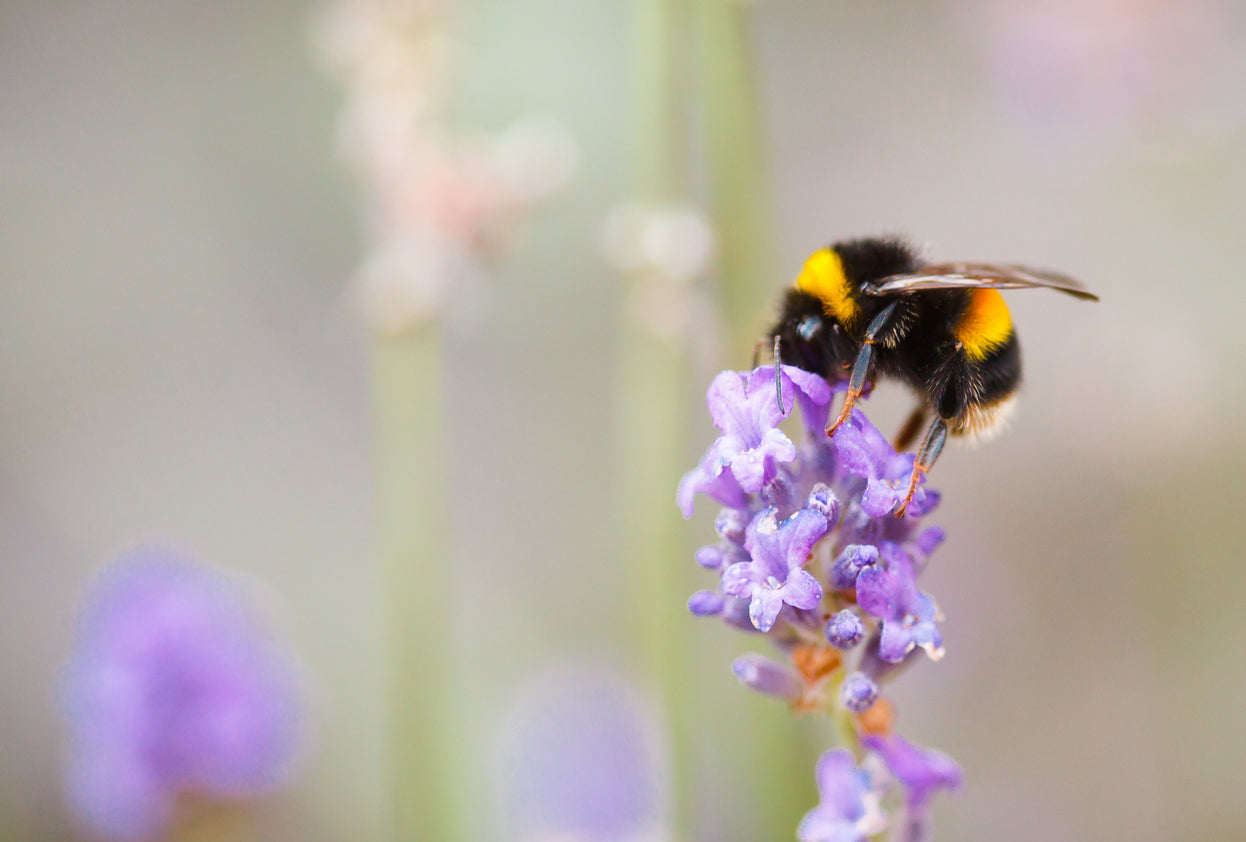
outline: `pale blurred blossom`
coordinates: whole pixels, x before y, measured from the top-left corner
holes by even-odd
[[[716,239],[711,225],[702,211],[690,205],[626,203],[615,209],[608,217],[602,232],[601,249],[606,260],[618,271],[629,278],[629,306],[635,318],[656,334],[671,337],[687,334],[691,321],[702,317],[707,310],[704,293],[693,284],[712,268],[716,250]]]
[[[1178,4],[1163,0],[1051,0],[1044,2],[954,0],[970,29],[984,41],[994,88],[1010,117],[1042,144],[1106,146],[1118,144],[1129,133],[1141,132],[1147,140],[1223,136],[1246,121],[1246,7],[1226,0],[1187,0]]]
[[[452,130],[445,122],[444,112],[456,47],[446,28],[446,8],[433,0],[356,0],[336,4],[323,14],[316,27],[316,41],[346,85],[347,100],[341,125],[344,154],[358,172],[367,204],[373,251],[356,279],[356,298],[367,321],[382,331],[395,333],[439,314],[450,290],[473,282],[487,263],[507,248],[524,214],[563,185],[577,166],[577,149],[564,129],[535,119],[522,119],[497,134],[468,134]]]
[[[669,784],[661,739],[652,714],[623,681],[596,668],[562,667],[539,674],[512,701],[499,739],[495,773],[502,838],[525,842],[668,842]]]

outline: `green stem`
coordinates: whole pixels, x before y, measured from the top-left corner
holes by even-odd
[[[772,307],[776,268],[770,200],[766,188],[766,162],[762,132],[763,121],[754,74],[753,59],[743,4],[721,0],[694,0],[698,58],[703,96],[704,131],[713,215],[720,246],[721,301],[727,323],[729,346],[745,360],[750,353]]]
[[[435,325],[423,325],[399,336],[380,336],[374,341],[373,382],[379,546],[386,605],[385,619],[389,651],[388,687],[392,838],[401,842],[464,842],[467,838],[460,783],[453,672],[450,617],[445,594],[455,589],[444,580],[453,567],[447,559],[441,334]]]
[[[672,769],[674,839],[690,839],[691,792],[695,783],[694,758],[696,723],[692,709],[697,695],[694,680],[696,672],[685,645],[690,618],[684,606],[691,589],[685,567],[691,555],[673,497],[685,456],[683,430],[688,390],[683,355],[677,343],[658,337],[634,322],[624,326],[620,358],[619,479],[624,530],[623,557],[635,659],[648,686],[663,709]]]
[[[772,308],[776,271],[770,203],[766,188],[766,162],[762,132],[764,121],[759,104],[745,10],[741,4],[722,0],[693,0],[712,211],[719,244],[720,299],[726,324],[726,338],[736,360],[747,360]],[[817,753],[812,742],[792,718],[769,712],[750,724],[748,745],[741,748],[749,758],[750,790],[758,795],[758,819],[769,838],[787,838],[817,798],[811,777]]]
[[[692,709],[696,694],[692,681],[695,671],[682,641],[686,638],[687,560],[690,554],[673,496],[686,458],[685,427],[689,387],[683,350],[679,338],[660,335],[651,329],[634,300],[643,284],[671,283],[658,277],[629,277],[619,347],[617,436],[623,560],[636,665],[664,714],[673,782],[672,833],[676,840],[691,840],[690,821],[696,725]],[[645,204],[669,203],[683,197],[686,183],[685,134],[681,109],[679,32],[684,22],[684,0],[637,0],[634,9],[633,173],[635,198]]]
[[[645,202],[668,202],[683,198],[687,180],[684,108],[680,79],[681,33],[686,15],[685,0],[636,0],[634,23],[633,114],[634,191],[638,199]]]

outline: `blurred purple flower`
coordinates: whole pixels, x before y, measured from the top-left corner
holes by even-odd
[[[961,786],[962,772],[959,766],[945,754],[917,746],[894,734],[889,736],[869,735],[862,740],[864,746],[879,755],[889,774],[903,789],[905,800],[905,817],[901,839],[905,842],[922,842],[930,837],[929,819],[927,810],[930,799],[942,789],[956,790]]]
[[[559,669],[535,677],[514,703],[501,736],[497,770],[502,828],[498,838],[523,840],[554,839],[582,842],[625,842],[647,838],[661,838],[667,810],[666,777],[655,727],[629,688],[617,679],[593,670]]]
[[[956,789],[961,785],[962,777],[961,769],[953,760],[943,753],[914,745],[898,735],[894,734],[888,736],[870,735],[863,739],[863,744],[881,757],[889,773],[904,789],[908,807],[925,807],[935,793],[942,789]]]
[[[145,839],[158,835],[172,816],[176,796],[183,793],[210,798],[235,798],[259,795],[286,781],[298,745],[299,721],[295,660],[256,623],[250,605],[235,583],[215,571],[163,550],[139,550],[124,556],[104,571],[90,587],[80,617],[73,651],[61,685],[72,739],[67,784],[72,805],[84,824],[97,833],[119,839]]]
[[[1143,125],[1189,134],[1208,129],[1221,136],[1241,125],[1246,116],[1241,84],[1246,68],[1246,20],[1229,0],[1187,0],[1181,4],[1150,0],[1050,0],[1041,4],[1016,1],[952,0],[962,12],[966,26],[978,35],[988,56],[991,83],[1007,114],[1031,137],[1046,148],[1055,143],[1084,154],[1088,147],[1109,148]]]
[[[805,815],[796,832],[800,842],[859,842],[884,830],[887,822],[879,807],[879,794],[873,789],[869,776],[858,768],[850,752],[840,747],[824,753],[819,759],[815,773],[821,801],[819,805]]]

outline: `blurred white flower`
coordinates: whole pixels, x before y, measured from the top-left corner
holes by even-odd
[[[341,127],[345,156],[358,171],[367,201],[373,252],[358,275],[357,296],[365,316],[379,331],[396,332],[438,315],[451,288],[471,281],[488,259],[497,258],[510,241],[523,214],[564,185],[577,166],[577,149],[568,133],[556,125],[534,119],[521,120],[494,136],[452,132],[442,119],[455,45],[446,32],[442,4],[433,0],[343,0],[323,13],[316,27],[316,41],[347,87],[347,101]]]
[[[608,217],[602,231],[601,250],[609,264],[630,279],[628,306],[634,318],[659,336],[674,337],[686,333],[692,319],[703,317],[707,309],[703,295],[692,283],[707,273],[712,266],[716,251],[716,240],[711,224],[701,211],[689,205],[673,204],[647,205],[628,203],[617,207]]]
[[[620,206],[609,215],[603,230],[602,249],[606,258],[614,268],[623,273],[650,273],[660,275],[673,283],[686,284],[707,272],[714,256],[716,246],[712,227],[703,213],[694,207],[682,205],[642,205],[629,203]]]

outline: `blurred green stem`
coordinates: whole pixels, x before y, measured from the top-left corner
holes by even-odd
[[[719,242],[720,299],[727,323],[729,346],[741,361],[747,359],[773,305],[776,266],[771,219],[772,210],[766,188],[767,161],[764,154],[763,121],[754,74],[751,46],[747,36],[744,4],[722,0],[693,0],[702,95],[705,143],[711,194],[712,214]]]
[[[767,164],[762,133],[764,118],[760,108],[744,4],[722,0],[692,0],[703,108],[704,132],[713,218],[719,245],[720,300],[726,323],[728,347],[738,364],[750,358],[756,339],[761,335],[777,289],[771,203],[766,188]],[[790,836],[803,814],[817,801],[812,776],[816,754],[791,714],[755,700],[747,745],[741,746],[750,778],[749,789],[757,799],[758,823],[769,839]]]
[[[673,496],[685,458],[685,426],[688,385],[681,339],[653,332],[637,300],[646,284],[670,284],[672,280],[641,275],[628,278],[619,353],[618,462],[623,531],[623,558],[635,660],[665,716],[674,790],[673,839],[690,840],[690,794],[694,779],[692,756],[695,740],[693,671],[680,625],[685,619],[687,544]],[[685,127],[682,121],[678,40],[684,20],[683,0],[636,0],[634,11],[633,194],[644,205],[667,203],[683,198],[686,180]]]
[[[389,647],[388,698],[392,838],[400,842],[467,842],[459,768],[453,673],[450,607],[453,588],[453,564],[447,559],[442,364],[442,342],[440,328],[430,323],[396,336],[377,336],[374,346],[373,383],[379,546],[386,603],[385,621]]]

